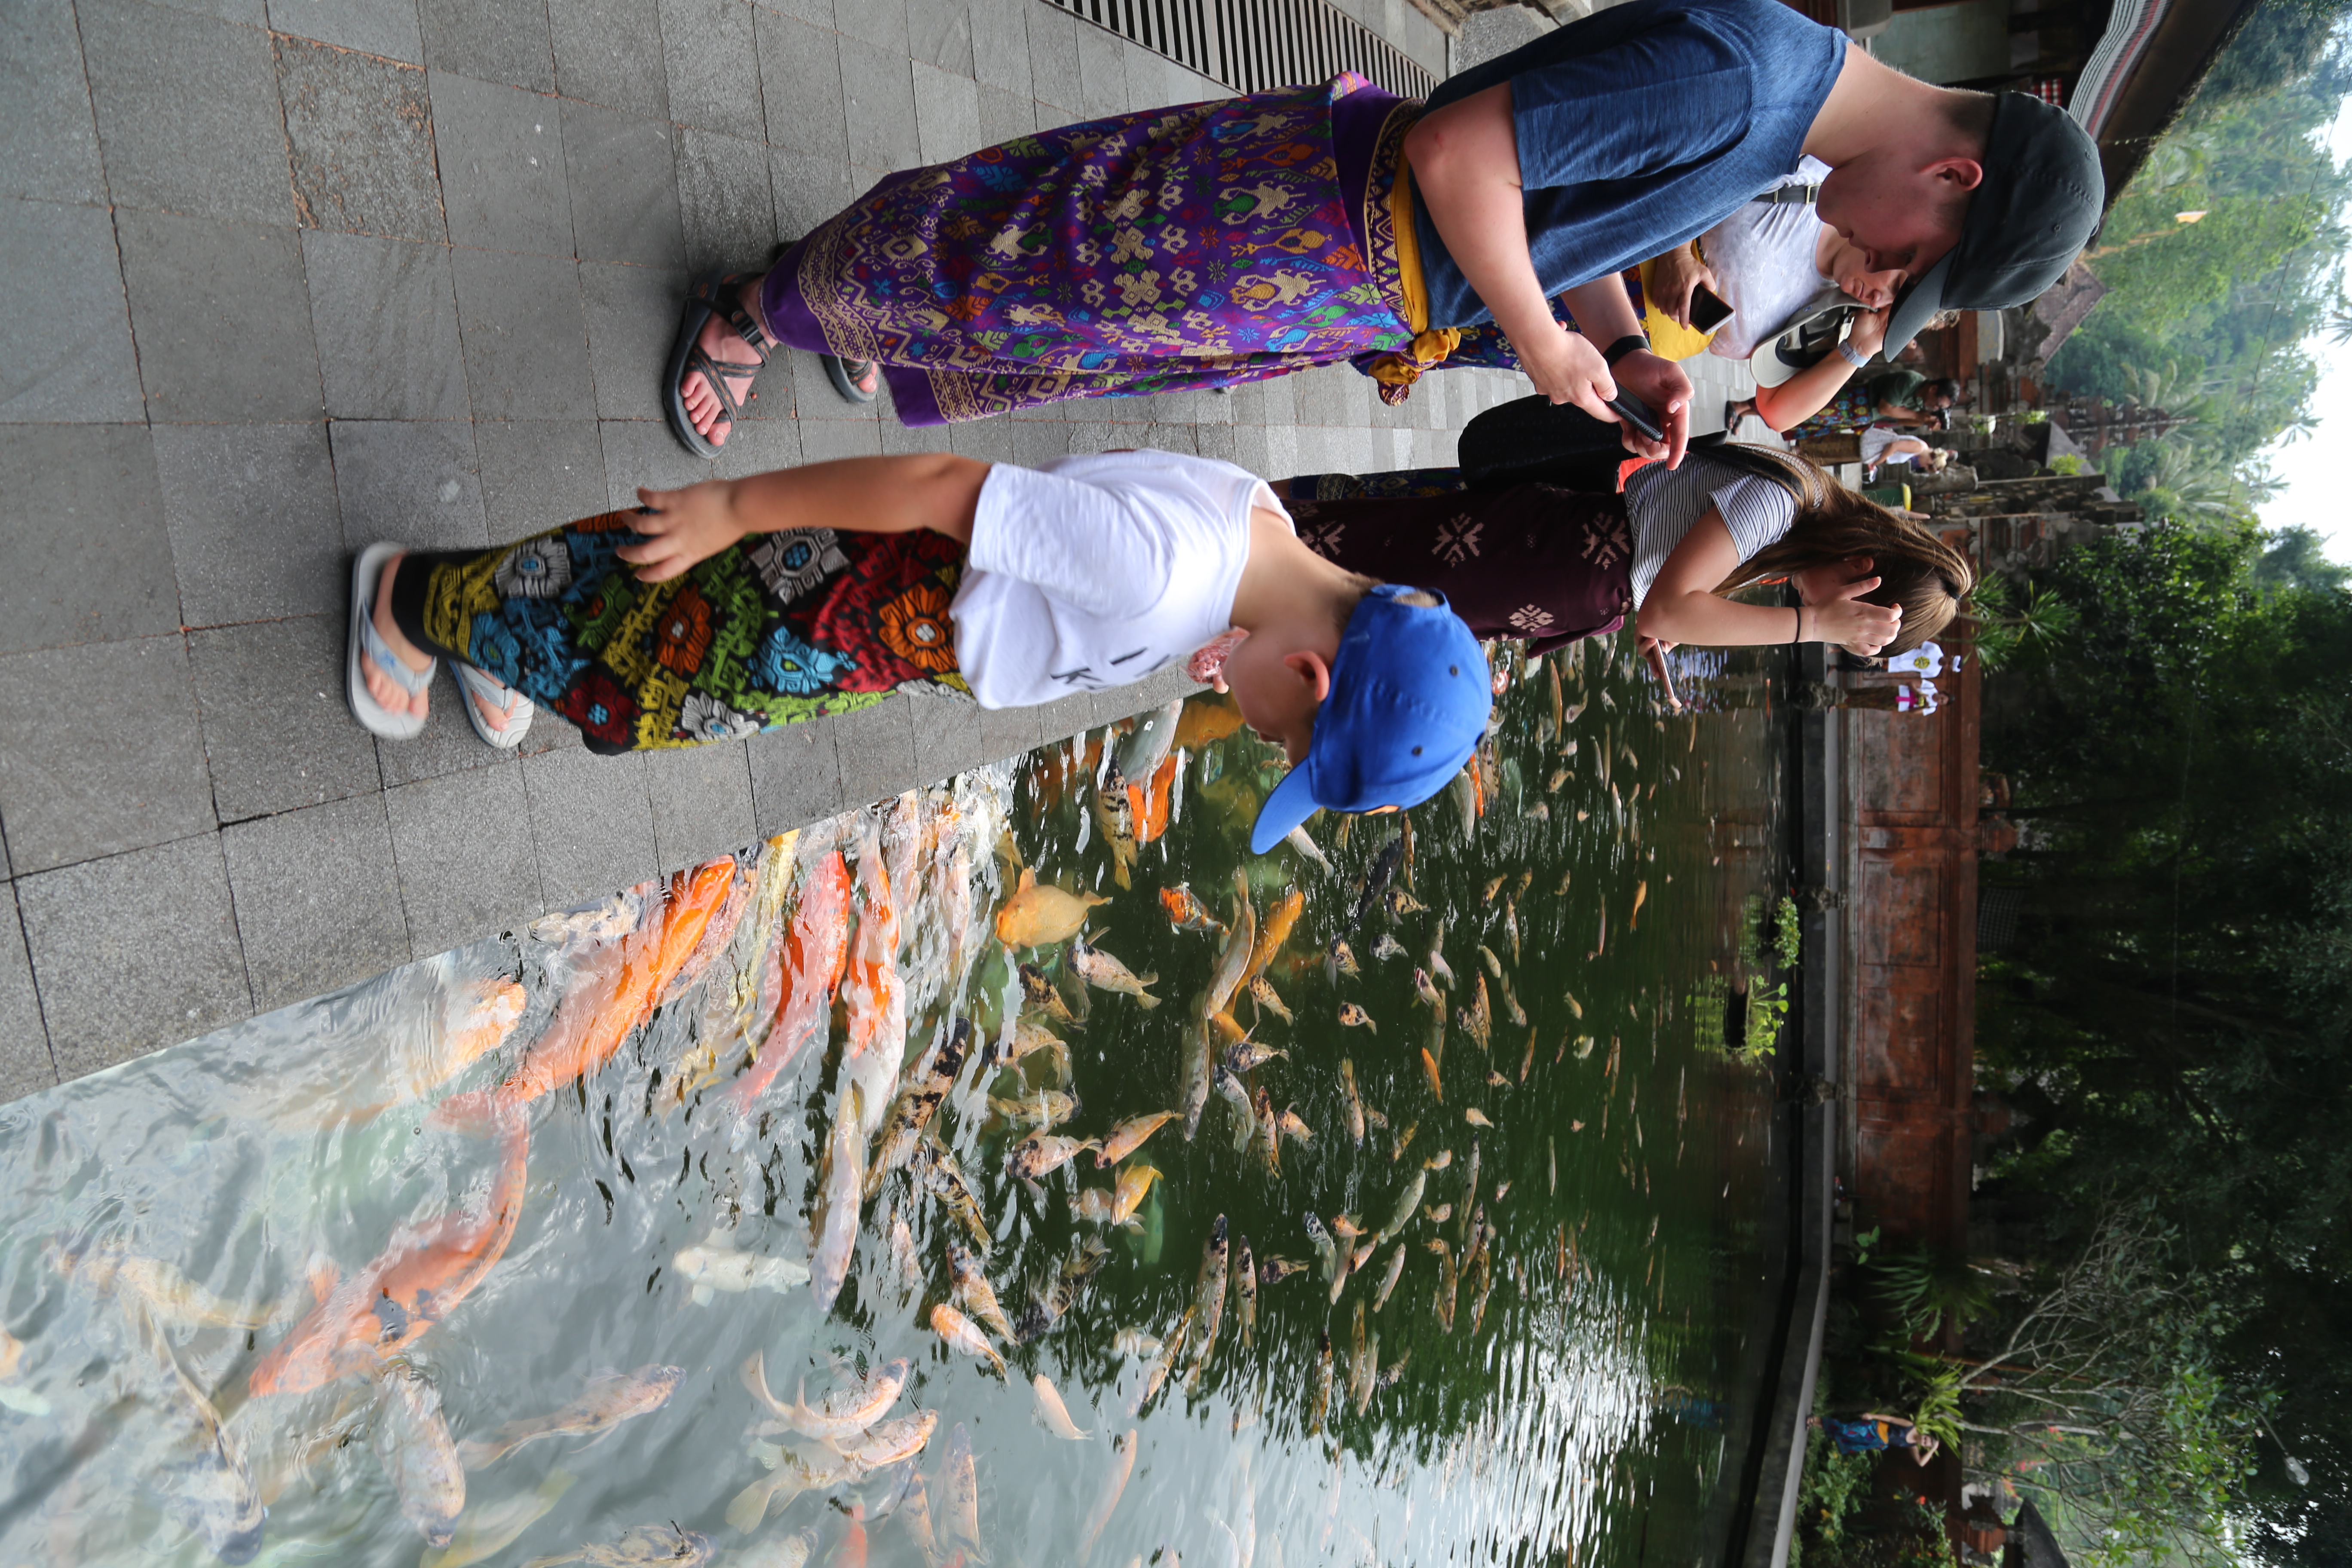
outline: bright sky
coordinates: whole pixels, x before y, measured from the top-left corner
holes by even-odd
[[[2319,432],[2290,444],[2273,446],[2268,453],[2273,471],[2288,481],[2287,489],[2258,510],[2263,521],[2269,527],[2306,526],[2329,540],[2328,554],[2337,561],[2352,564],[2352,505],[2346,504],[2343,456],[2352,437],[2352,344],[2338,346],[2321,336],[2309,345],[2323,372],[2310,410],[2321,422]],[[2330,133],[2330,146],[2339,164],[2352,156],[2352,98],[2347,98]]]

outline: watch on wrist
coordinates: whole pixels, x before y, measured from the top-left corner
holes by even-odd
[[[1610,344],[1603,352],[1604,363],[1613,368],[1620,360],[1633,352],[1648,352],[1651,347],[1649,340],[1642,333],[1633,333],[1620,338]]]
[[[1837,345],[1838,352],[1854,369],[1864,368],[1867,362],[1866,357],[1858,353],[1849,341],[1841,340]]]

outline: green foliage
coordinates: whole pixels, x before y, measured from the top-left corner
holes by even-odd
[[[2068,477],[2077,477],[2091,471],[2090,466],[2083,457],[2073,454],[2062,454],[2051,460],[2049,466],[2055,473]]]
[[[2026,847],[1981,874],[2025,895],[2019,941],[1979,970],[1979,1071],[2032,1119],[2023,1146],[2003,1159],[1980,1194],[2064,1239],[2109,1192],[2145,1194],[2178,1230],[2170,1278],[2231,1310],[2200,1320],[2185,1307],[2156,1335],[2175,1347],[2159,1380],[2185,1489],[2231,1493],[2260,1557],[2273,1563],[2340,1563],[2352,1546],[2352,1477],[2325,1458],[2352,1399],[2352,1171],[2342,1136],[2352,1111],[2352,601],[2342,574],[2300,542],[2234,520],[2204,527],[2158,526],[2074,552],[2034,578],[2079,609],[2080,628],[2062,657],[1990,677],[1985,765],[2010,773]],[[2289,1479],[2274,1449],[2261,1470],[2247,1468],[2248,1406],[2276,1388],[2275,1423],[2317,1479],[2308,1490]],[[2054,1472],[2083,1462],[2063,1443],[2042,1456]]]
[[[2252,569],[2254,585],[2266,590],[2295,589],[2319,591],[2340,590],[2352,584],[2352,569],[2326,556],[2326,539],[2307,527],[2292,527],[2273,531]]]
[[[1856,1233],[1853,1243],[1856,1252],[1857,1267],[1868,1264],[1881,1238],[1881,1226],[1873,1226],[1867,1230]]]
[[[1869,1289],[1897,1323],[1904,1341],[1935,1336],[1948,1321],[1954,1329],[1962,1330],[1991,1307],[1993,1295],[1990,1278],[1970,1267],[1966,1258],[1918,1246],[1881,1254],[1868,1268]]]
[[[1833,1560],[1864,1504],[1880,1458],[1876,1453],[1842,1454],[1819,1428],[1810,1431],[1798,1499],[1800,1528],[1792,1541],[1790,1563],[1800,1563],[1800,1552],[1816,1546]]]
[[[1924,1382],[1913,1418],[1914,1427],[1946,1447],[1956,1447],[1961,1442],[1961,1375],[1958,1369],[1946,1368]]]
[[[2161,407],[2196,421],[2159,439],[2105,452],[2102,464],[2119,490],[2142,500],[2153,515],[2196,521],[2244,516],[2264,498],[2261,452],[2276,439],[2313,428],[2307,409],[2318,372],[2304,345],[2338,305],[2347,231],[2336,216],[2352,193],[2352,172],[2336,169],[2323,139],[2352,79],[2333,0],[2273,2],[2259,8],[2221,55],[2193,103],[2164,134],[2115,205],[2087,263],[2111,291],[2052,361],[2053,380],[2069,393]],[[2183,224],[2177,215],[2202,211],[2202,219]]]
[[[1800,911],[1793,899],[1783,895],[1775,906],[1773,949],[1777,962],[1782,968],[1799,968],[1801,949],[1801,931]]]
[[[1975,650],[1983,667],[1988,670],[2007,668],[2029,650],[2046,656],[2074,632],[2079,621],[2074,608],[2047,584],[2030,580],[2021,595],[2003,577],[1992,575],[1980,580],[1968,599],[1968,610],[1975,623]]]
[[[1736,1054],[1748,1062],[1759,1063],[1769,1059],[1777,1046],[1789,1008],[1786,983],[1778,983],[1769,988],[1752,984],[1746,1002],[1745,1037]]]
[[[1921,1424],[1931,1432],[1957,1427],[1967,1438],[1969,1467],[1979,1479],[1998,1476],[2036,1499],[2075,1561],[2088,1568],[2115,1568],[2162,1560],[2219,1568],[2238,1562],[2231,1521],[2242,1493],[2252,1432],[2242,1407],[2233,1408],[2216,1356],[2228,1320],[2212,1279],[2184,1272],[2181,1237],[2150,1205],[2104,1206],[2089,1235],[2062,1261],[2043,1265],[2018,1293],[1991,1302],[1959,1356],[1904,1352],[1897,1359],[1918,1392]]]
[[[1941,1507],[1922,1500],[1909,1506],[1908,1528],[1895,1532],[1896,1551],[1889,1557],[1890,1568],[1954,1568],[1958,1557],[1946,1531],[1945,1516]]]

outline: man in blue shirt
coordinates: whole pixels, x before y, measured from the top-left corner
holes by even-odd
[[[2105,195],[2095,146],[2070,118],[2025,94],[1986,95],[1923,84],[1879,63],[1843,36],[1772,0],[1629,0],[1444,83],[1407,140],[1431,327],[1496,322],[1538,391],[1606,420],[1619,384],[1665,416],[1665,443],[1627,436],[1628,447],[1678,462],[1687,434],[1690,384],[1676,365],[1649,353],[1617,271],[1685,243],[1790,173],[1807,153],[1832,167],[1818,194],[1820,218],[1870,255],[1873,270],[1901,269],[1912,280],[1889,318],[1888,352],[1899,350],[1939,308],[1999,308],[2033,299],[2063,272],[2095,231]],[[1555,322],[1548,300],[1566,291],[1580,333]]]

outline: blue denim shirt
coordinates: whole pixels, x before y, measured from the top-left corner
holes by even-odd
[[[1805,137],[1846,59],[1847,38],[1775,0],[1631,0],[1582,19],[1446,81],[1427,100],[1432,109],[1509,81],[1532,261],[1547,296],[1638,264],[1697,236],[1796,167]],[[1415,216],[1433,326],[1466,327],[1491,320],[1490,312],[1459,271],[1421,203]]]

